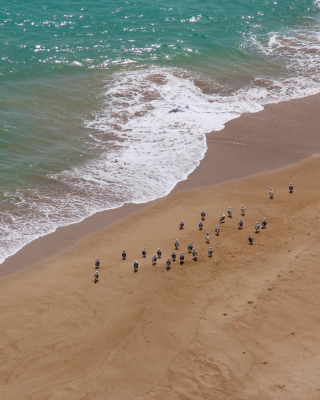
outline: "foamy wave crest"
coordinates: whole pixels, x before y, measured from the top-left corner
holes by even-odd
[[[52,178],[78,190],[93,194],[94,208],[103,209],[106,197],[112,203],[115,199],[121,204],[130,202],[137,203],[147,202],[161,197],[169,193],[178,182],[185,179],[196,168],[206,151],[206,133],[215,130],[221,130],[226,122],[237,117],[243,112],[253,112],[261,109],[261,103],[256,101],[249,103],[244,99],[226,98],[204,94],[194,82],[194,77],[184,71],[177,69],[152,68],[122,72],[114,75],[107,81],[104,96],[104,105],[93,120],[86,122],[95,143],[95,151],[99,156],[84,166],[52,176]]]
[[[264,55],[269,63],[274,63],[280,66],[279,74],[277,78],[264,76],[260,77],[255,80],[255,85],[266,87],[268,93],[265,103],[277,102],[297,98],[305,97],[320,92],[320,77],[318,73],[320,66],[320,32],[318,26],[310,26],[311,22],[308,27],[291,30],[284,32],[271,32],[266,35],[259,36],[255,35],[251,35],[244,46],[252,47]]]
[[[78,222],[98,211],[119,207],[125,203],[142,203],[164,196],[169,193],[178,182],[187,178],[200,162],[206,151],[206,133],[215,130],[221,130],[226,122],[238,117],[245,112],[255,112],[263,109],[263,104],[301,96],[297,96],[296,88],[288,81],[263,78],[256,79],[254,87],[242,89],[228,96],[223,96],[216,93],[204,94],[198,84],[200,78],[180,69],[151,67],[142,69],[133,69],[113,74],[105,83],[104,100],[103,107],[96,114],[94,120],[84,122],[88,129],[88,149],[95,156],[78,167],[48,176],[46,181],[31,188],[5,194],[0,210],[1,262],[34,239],[54,231],[58,227]],[[265,46],[265,51],[274,52],[280,45],[276,37]],[[305,90],[310,92],[310,78],[305,76]],[[300,95],[303,80],[300,78]]]
[[[133,70],[116,74],[106,81],[105,98],[104,106],[97,114],[94,120],[85,122],[94,142],[93,152],[96,156],[90,161],[76,168],[49,176],[47,183],[28,189],[20,190],[13,194],[6,193],[6,211],[0,211],[2,243],[0,261],[13,254],[26,244],[39,237],[54,231],[58,227],[78,222],[98,211],[115,208],[129,202],[138,203],[146,202],[167,195],[179,181],[186,179],[189,173],[196,168],[206,151],[206,141],[205,134],[210,131],[222,129],[226,122],[239,116],[241,112],[256,111],[262,107],[256,101],[255,108],[244,100],[240,103],[234,99],[206,95],[195,85],[192,77],[183,71],[176,69],[151,68],[142,70]]]

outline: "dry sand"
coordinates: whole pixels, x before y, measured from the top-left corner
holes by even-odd
[[[0,279],[0,399],[9,399],[273,399],[320,399],[319,311],[320,299],[320,277],[318,270],[320,201],[319,196],[320,156],[313,157],[282,169],[188,192],[182,191],[179,184],[172,195],[156,201],[103,230],[70,241],[63,251],[15,275]],[[256,152],[236,151],[229,158],[229,167],[240,174],[279,167],[318,151],[319,141],[309,124],[314,143],[310,148],[305,138],[289,144],[296,147],[285,156],[278,157],[277,149],[282,147],[281,138],[277,146],[272,136],[265,146],[222,144],[226,158],[231,146],[248,149],[253,148],[268,156],[267,163],[256,163]],[[209,146],[207,158],[184,185],[205,186],[213,171],[209,169],[213,148]],[[187,255],[184,265],[174,262],[170,271],[166,271],[165,260],[171,254],[176,237],[180,242],[180,249]],[[220,237],[213,234],[221,212],[226,212],[229,205],[233,208],[233,217],[222,224]],[[99,283],[93,284],[94,262],[98,256],[101,260]],[[191,239],[198,250],[198,261],[193,261],[186,249]],[[254,235],[254,223],[268,217],[267,228]],[[164,255],[155,266],[151,267],[151,257],[160,246]],[[241,204],[246,206],[243,230],[237,230]],[[212,259],[207,258],[206,230],[211,233]],[[203,231],[197,230],[202,207],[207,213]],[[226,132],[232,139],[232,131],[243,122],[241,117]],[[203,185],[198,183],[199,171],[208,176]],[[139,272],[133,273],[133,259],[139,260]],[[126,261],[121,261],[121,252],[125,247],[129,256]],[[250,246],[246,238],[250,232],[254,237],[254,245]],[[268,188],[274,187],[274,200],[268,198]],[[145,245],[148,258],[141,259],[141,249]],[[287,193],[290,180],[294,185],[294,194]],[[179,232],[178,225],[182,217],[186,228]],[[23,260],[23,251],[10,261]],[[291,111],[295,103],[283,106]],[[208,140],[217,138],[219,134],[212,134]],[[287,154],[284,140],[282,153]],[[265,153],[274,144],[276,148]]]

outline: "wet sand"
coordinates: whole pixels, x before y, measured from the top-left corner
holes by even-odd
[[[320,211],[318,182],[320,177],[320,156],[302,160],[320,152],[318,129],[320,117],[316,112],[320,97],[315,97],[269,106],[261,113],[245,115],[229,123],[224,131],[208,135],[208,152],[200,166],[168,196],[145,205],[127,205],[123,209],[99,214],[71,227],[64,228],[27,246],[1,266],[3,275],[16,269],[17,265],[24,267],[19,274],[3,277],[0,282],[0,344],[0,399],[130,399],[134,398],[247,399],[320,399],[318,347],[320,339],[318,332],[319,287],[320,283],[317,264],[320,234],[317,221]],[[184,265],[174,262],[170,271],[165,269],[165,261],[172,251],[175,238],[179,238],[181,249],[187,255]],[[221,212],[226,212],[229,205],[234,209],[234,216],[221,225],[221,235],[215,236],[213,231]],[[199,256],[196,262],[187,253],[187,244],[191,239],[197,248]],[[99,283],[93,284],[94,262],[98,256],[101,260]],[[254,223],[268,217],[267,228],[254,235]],[[241,204],[245,204],[244,229],[237,230]],[[164,257],[151,267],[151,257],[160,246]],[[207,213],[203,232],[197,229],[202,207]],[[211,233],[212,258],[207,257],[206,230]],[[121,248],[127,248],[128,257],[126,261],[121,260]],[[133,273],[133,259],[139,260],[139,272]],[[267,196],[270,185],[275,189],[273,201]],[[250,232],[254,237],[254,246],[248,245],[247,237]],[[288,183],[294,182],[294,194],[288,194]],[[147,258],[142,260],[141,249],[145,245],[147,249]],[[185,220],[185,229],[178,231],[180,218]]]

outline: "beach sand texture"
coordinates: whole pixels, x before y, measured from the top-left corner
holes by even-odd
[[[318,271],[320,233],[318,228],[320,208],[318,184],[320,177],[320,156],[315,156],[289,167],[198,190],[175,194],[154,202],[151,206],[104,230],[89,236],[64,252],[18,274],[0,280],[0,344],[0,399],[203,399],[320,399],[319,366],[319,333],[320,277]],[[180,242],[180,249],[186,256],[184,265],[174,262],[170,271],[165,269],[165,261],[171,253],[176,237]],[[213,231],[221,212],[226,212],[229,205],[233,210],[233,218],[220,225],[222,234],[215,236]],[[264,217],[268,219],[267,229],[254,234],[254,223]],[[94,262],[98,256],[101,260],[99,283],[93,284]],[[190,239],[198,251],[198,261],[193,261],[186,248]],[[159,246],[162,250],[162,258],[152,267],[150,259]],[[242,203],[246,208],[243,230],[237,229]],[[210,245],[213,249],[213,258],[207,258],[206,231],[211,233]],[[207,211],[203,231],[197,230],[202,207]],[[139,272],[133,273],[133,259],[139,260]],[[249,232],[254,236],[254,245],[250,246],[247,239]],[[274,190],[274,200],[269,199],[268,192],[270,185]],[[293,195],[288,193],[288,185],[292,180],[294,187]],[[127,260],[121,261],[122,248],[127,250]],[[141,250],[145,245],[148,258],[142,259]],[[179,220],[185,220],[185,229],[179,231]]]

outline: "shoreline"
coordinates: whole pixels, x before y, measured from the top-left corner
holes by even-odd
[[[318,133],[319,117],[314,108],[319,103],[319,97],[266,109],[265,113],[245,115],[229,124],[226,130],[208,135],[208,151],[202,163],[186,181],[179,183],[169,195],[149,203],[139,205],[129,204],[122,208],[97,214],[76,225],[60,229],[32,243],[11,258],[25,264],[29,260],[31,268],[23,268],[16,275],[7,275],[0,280],[1,328],[0,397],[6,399],[29,398],[33,400],[56,399],[160,399],[164,398],[221,399],[229,398],[298,400],[316,398],[320,389],[318,375],[319,356],[315,350],[319,345],[318,310],[320,306],[318,263],[320,235],[317,218],[320,213],[320,202],[316,183],[320,178],[320,139]],[[170,270],[166,270],[166,260],[171,255],[176,237],[180,243],[180,251],[185,251],[185,264],[172,261]],[[220,235],[216,236],[213,229],[229,206],[233,209],[233,217],[220,224]],[[93,279],[95,258],[101,258],[99,283],[94,284]],[[267,228],[255,234],[253,225],[264,218],[268,220]],[[163,257],[152,267],[150,258],[160,246]],[[199,255],[196,261],[186,250],[191,240]],[[202,208],[207,211],[203,230],[197,229]],[[138,273],[132,272],[135,258],[139,263]],[[127,249],[127,260],[121,260],[121,250]],[[272,185],[275,198],[269,199],[268,190]],[[239,213],[242,203],[247,209],[244,217]],[[147,259],[141,256],[141,247],[147,248]],[[293,182],[294,192],[289,195],[288,182]],[[245,222],[243,228],[238,230],[239,217]],[[180,231],[178,225],[183,217],[185,228]],[[249,233],[255,238],[252,246],[248,242]],[[205,239],[205,232],[211,232],[210,243]],[[208,257],[209,245],[213,250],[213,257]]]
[[[250,114],[244,114],[234,120],[229,121],[222,131],[207,133],[207,151],[199,166],[188,176],[187,180],[179,182],[166,198],[176,194],[206,187],[282,168],[300,161],[313,155],[320,153],[320,140],[316,137],[317,129],[320,124],[320,118],[317,114],[317,106],[320,101],[320,93],[309,97],[287,101],[275,104],[266,105],[262,111]],[[78,223],[59,228],[54,232],[37,239],[28,244],[12,256],[8,257],[0,266],[0,278],[15,274],[35,264],[44,263],[48,259],[71,248],[88,236],[103,230],[155,204],[163,198],[141,204],[126,204],[120,208],[99,212]]]

